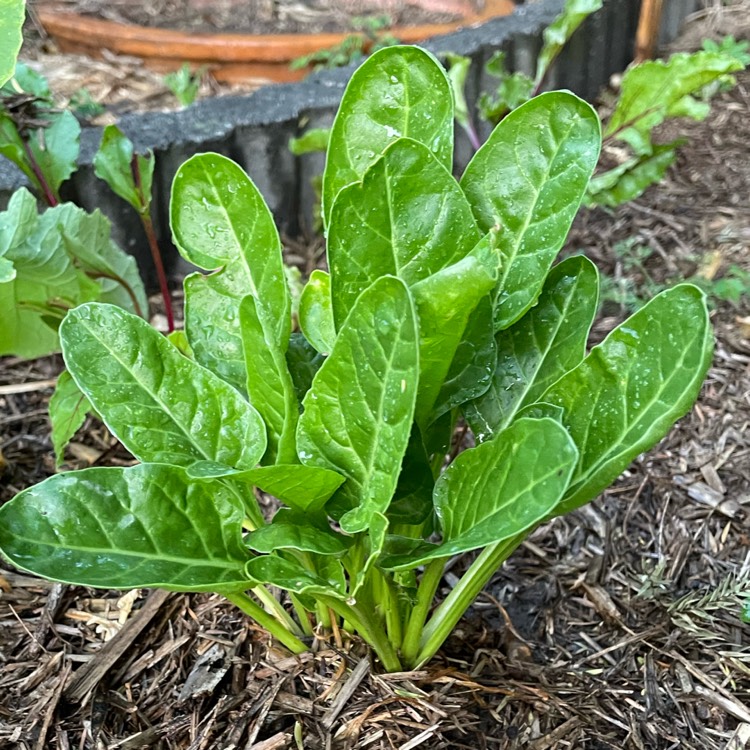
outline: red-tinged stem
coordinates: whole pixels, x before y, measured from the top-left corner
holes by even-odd
[[[140,203],[139,213],[147,238],[156,270],[167,319],[168,334],[175,330],[173,308],[166,275],[159,246],[150,213],[150,196],[144,195],[139,165],[138,156],[134,153],[131,162],[131,169],[135,187]]]
[[[59,203],[59,199],[48,183],[30,148],[28,143],[22,139],[25,152],[28,162],[43,194],[44,199],[50,207],[56,207]]]

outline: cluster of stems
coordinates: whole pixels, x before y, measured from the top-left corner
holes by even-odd
[[[308,612],[294,594],[290,594],[293,615],[262,585],[252,589],[255,599],[247,593],[225,593],[228,599],[253,619],[293,653],[302,653],[310,648],[306,643],[315,634],[324,635],[338,629],[357,635],[372,648],[386,671],[395,672],[420,668],[435,655],[473,602],[497,570],[518,546],[522,537],[515,537],[486,547],[477,557],[443,601],[433,609],[433,604],[440,585],[448,558],[434,559],[421,572],[415,596],[399,583],[403,574],[384,571],[373,565],[366,573],[364,582],[354,596],[346,599],[334,593],[313,595],[317,605],[314,612]],[[346,556],[345,565],[350,582],[357,579],[356,562],[368,559],[363,539],[358,539]],[[314,573],[314,562],[303,554],[298,558]]]

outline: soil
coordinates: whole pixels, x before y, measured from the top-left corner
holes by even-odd
[[[146,3],[129,0],[66,0],[55,4],[75,12],[107,20],[160,28],[174,28],[197,32],[214,33],[218,32],[264,34],[341,32],[355,31],[357,18],[387,16],[390,25],[415,25],[451,22],[461,17],[460,13],[442,12],[421,8],[416,0],[387,0],[383,2],[373,2],[369,0],[267,0],[155,0]],[[471,6],[469,1],[453,3],[460,11]],[[448,0],[435,3],[438,8],[451,6]]]
[[[712,316],[716,334],[716,357],[697,404],[656,448],[640,458],[595,503],[538,529],[496,576],[435,661],[422,671],[392,676],[378,674],[359,645],[319,640],[313,653],[293,659],[275,649],[267,637],[219,597],[142,591],[128,594],[56,585],[5,569],[0,576],[0,747],[192,750],[243,748],[501,749],[548,750],[741,750],[750,744],[750,626],[740,621],[741,608],[750,598],[750,297],[746,294],[737,305],[716,300]],[[575,222],[566,252],[584,251],[607,274],[639,290],[698,273],[717,281],[734,266],[750,272],[750,118],[750,74],[744,73],[735,89],[719,95],[706,122],[681,124],[678,131],[690,140],[665,180],[632,203],[612,211],[583,211]],[[45,409],[61,361],[51,356],[31,363],[8,358],[0,363],[1,500],[54,472]],[[97,421],[90,418],[71,446],[66,467],[127,463],[130,459]],[[596,342],[626,314],[621,304],[608,302],[591,338]],[[320,246],[289,245],[288,258],[309,271],[319,255]],[[635,270],[623,259],[628,244],[645,247],[643,267]],[[459,570],[444,577],[441,595],[445,595]]]

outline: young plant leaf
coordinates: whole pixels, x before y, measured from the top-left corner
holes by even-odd
[[[91,404],[79,388],[68,372],[64,370],[59,377],[53,394],[49,403],[49,413],[51,425],[51,437],[56,459],[56,469],[64,462],[64,451],[66,446],[84,422],[91,408]]]
[[[79,142],[81,129],[80,125],[72,112],[66,110],[49,117],[50,124],[39,130],[32,131],[28,141],[28,147],[35,161],[54,195],[58,194],[61,184],[77,170],[77,163],[80,147]]]
[[[286,359],[298,401],[301,403],[312,384],[313,379],[326,357],[317,352],[301,333],[296,332],[291,335],[286,353]]]
[[[291,138],[289,142],[289,149],[292,154],[299,156],[310,153],[321,152],[325,152],[328,146],[331,130],[330,128],[311,128],[299,137]]]
[[[298,309],[299,327],[306,338],[321,354],[328,354],[332,349],[336,337],[331,298],[331,285],[329,273],[316,269],[312,273],[302,292]]]
[[[552,269],[548,276],[537,304],[517,323],[496,335],[498,358],[488,391],[464,407],[464,414],[475,436],[480,441],[488,440],[512,422],[517,412],[538,400],[549,386],[582,361],[585,355],[587,337],[597,309],[598,301],[598,274],[595,266],[581,255],[563,261]]]
[[[12,76],[15,67],[16,59],[22,43],[22,28],[25,15],[24,8],[24,0],[0,0],[0,86],[4,85],[7,80]]]
[[[418,283],[412,289],[417,310],[420,328],[420,359],[419,393],[417,397],[416,420],[420,427],[425,428],[445,411],[450,399],[445,396],[436,413],[435,406],[465,333],[472,314],[480,302],[495,285],[495,275],[490,272],[484,263],[473,256],[468,256],[452,266],[446,268]]]
[[[621,83],[621,93],[614,111],[607,124],[604,135],[624,138],[633,146],[637,154],[649,154],[651,150],[649,133],[666,118],[672,116],[691,116],[698,120],[709,112],[705,107],[695,107],[698,102],[691,96],[698,94],[704,86],[732,72],[743,69],[742,63],[726,54],[713,52],[698,52],[693,54],[681,53],[672,55],[667,61],[657,60],[646,61],[627,70]]]
[[[174,179],[170,210],[174,241],[184,258],[203,269],[218,271],[208,276],[194,274],[185,280],[186,306],[186,330],[197,360],[240,388],[244,388],[246,379],[239,326],[239,304],[248,293],[263,303],[274,339],[284,352],[291,328],[291,304],[281,252],[281,244],[272,216],[261,195],[246,173],[234,162],[218,154],[199,154],[182,164]]]
[[[245,588],[251,584],[243,568],[250,555],[242,545],[241,526],[244,515],[238,502],[219,482],[192,483],[177,467],[145,464],[127,468],[94,468],[56,475],[25,491],[0,508],[0,549],[16,567],[65,583],[112,588],[158,587],[176,591],[210,591]]]
[[[535,87],[540,87],[550,66],[573,34],[588,16],[602,8],[602,0],[567,0],[563,11],[544,31],[543,35],[544,43],[537,59],[537,69],[534,83]]]
[[[240,303],[240,321],[247,376],[247,390],[250,400],[266,424],[268,439],[267,451],[263,458],[263,463],[295,463],[297,459],[295,440],[295,433],[299,412],[299,405],[284,354],[271,329],[270,315],[261,313],[262,304],[249,294]]]
[[[249,469],[256,465],[266,449],[265,427],[258,413],[232,388],[215,375],[188,359],[145,321],[111,305],[85,304],[68,313],[60,329],[63,352],[69,372],[112,432],[135,457],[144,462],[163,463],[186,467],[197,461],[212,461],[232,468]]]
[[[151,199],[153,174],[155,164],[153,153],[149,150],[146,155],[134,155],[133,144],[116,125],[111,124],[105,127],[100,145],[94,159],[95,174],[107,183],[116,194],[131,205],[137,212],[142,214],[148,211]],[[138,183],[136,183],[134,164],[137,169]]]
[[[324,222],[328,224],[334,202],[340,190],[350,184],[361,181],[366,171],[394,139],[405,136],[422,143],[430,149],[447,170],[452,167],[453,151],[453,97],[447,76],[439,62],[427,51],[414,47],[380,49],[357,69],[349,81],[331,131],[323,182],[322,203]]]
[[[324,505],[345,480],[344,476],[328,469],[298,464],[278,465],[259,467],[240,474],[242,478],[267,493],[282,501],[296,511],[305,514],[315,514],[322,510]]]
[[[325,578],[306,569],[298,562],[273,555],[262,555],[252,559],[247,563],[246,570],[248,577],[263,583],[270,584],[299,595],[314,596],[318,595],[329,596],[344,600],[347,594],[340,577],[332,578]]]
[[[350,545],[352,540],[336,532],[329,528],[323,529],[318,526],[302,524],[297,518],[296,522],[283,523],[275,522],[253,531],[246,540],[247,547],[259,553],[269,553],[279,550],[289,549],[301,552],[309,552],[324,555],[343,555]]]
[[[461,185],[472,207],[481,231],[487,232],[494,227],[498,227],[498,244],[502,262],[496,293],[496,330],[502,330],[515,322],[531,307],[539,293],[548,270],[564,241],[598,159],[601,141],[599,119],[590,105],[568,92],[550,92],[539,96],[513,111],[497,126],[488,140],[472,159],[461,180]]]
[[[417,390],[418,370],[418,346],[415,310],[408,290],[401,280],[387,276],[381,278],[361,294],[339,333],[330,356],[324,362],[303,402],[304,411],[298,424],[297,441],[300,459],[307,465],[331,469],[348,477],[337,494],[348,511],[340,520],[341,527],[350,534],[368,529],[374,515],[385,511],[396,487],[401,462],[408,443]]]
[[[678,140],[665,144],[655,145],[650,156],[637,156],[612,169],[597,175],[590,181],[584,202],[588,207],[597,205],[615,207],[639,197],[647,188],[663,179],[668,168],[676,161],[677,147],[683,144],[685,140]]]
[[[562,407],[566,413],[563,422],[579,449],[580,459],[569,490],[555,513],[565,513],[591,500],[624,470],[636,456],[650,448],[665,435],[671,425],[689,410],[697,396],[712,358],[713,340],[704,294],[694,286],[683,284],[658,295],[617,328],[576,367],[551,386],[540,400]]]
[[[442,527],[443,541],[440,545],[424,544],[403,554],[387,555],[379,562],[385,569],[410,569],[436,558],[446,557],[486,546],[515,536],[529,529],[554,510],[567,488],[578,458],[576,447],[565,429],[556,421],[549,419],[525,419],[517,421],[493,440],[463,452],[443,473],[435,485],[434,503]]]
[[[331,213],[327,249],[331,278],[331,295],[336,326],[340,327],[360,293],[378,278],[388,274],[402,278],[410,287],[466,257],[478,243],[480,235],[472,216],[471,208],[453,176],[426,145],[407,138],[399,138],[387,148],[384,154],[367,171],[362,182],[343,189],[338,196]]]

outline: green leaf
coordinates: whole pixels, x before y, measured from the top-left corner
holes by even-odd
[[[543,35],[544,43],[537,59],[537,69],[534,85],[539,86],[542,82],[551,64],[576,30],[587,17],[602,8],[602,0],[567,0],[563,11],[544,31]]]
[[[242,300],[240,307],[240,321],[247,376],[247,390],[250,400],[266,424],[268,437],[268,445],[263,463],[295,463],[297,459],[295,440],[295,433],[299,412],[299,405],[283,351],[270,328],[270,315],[261,313],[262,305],[249,295]]]
[[[184,330],[180,329],[171,332],[166,336],[169,342],[179,350],[181,354],[189,359],[193,360],[194,356],[185,332]]]
[[[530,529],[556,507],[567,487],[576,465],[578,454],[575,445],[566,431],[558,422],[550,419],[524,419],[517,421],[493,440],[463,452],[442,474],[435,486],[434,503],[442,527],[443,541],[438,545],[423,545],[404,554],[386,556],[379,564],[389,569],[410,569],[431,559],[450,556],[486,546],[518,535]]]
[[[13,281],[16,277],[16,270],[12,262],[6,258],[0,257],[0,284],[4,284]]]
[[[148,213],[151,199],[154,164],[153,153],[149,150],[146,155],[135,155],[132,143],[116,125],[111,124],[105,127],[99,148],[94,158],[95,174],[107,183],[112,190],[141,214]],[[136,183],[136,169],[139,181]]]
[[[596,176],[590,181],[584,203],[588,206],[596,205],[614,207],[638,198],[649,186],[662,180],[668,168],[675,162],[677,154],[676,147],[685,141],[676,141],[671,143],[654,146],[651,156],[637,156],[610,170]]]
[[[148,316],[148,300],[135,258],[118,247],[111,238],[111,223],[98,209],[90,214],[67,202],[58,207],[59,214],[58,225],[62,237],[64,248],[74,266],[80,269],[90,278],[95,279],[102,289],[96,300],[113,304],[142,317]]]
[[[666,62],[662,60],[649,60],[628,69],[623,77],[620,97],[605,130],[605,136],[617,135],[620,139],[626,137],[632,145],[634,135],[645,145],[636,152],[647,153],[651,130],[670,116],[704,116],[705,108],[694,109],[695,101],[691,96],[700,92],[703,87],[729,73],[743,69],[742,63],[725,54],[701,51],[692,54],[680,53],[671,56]]]
[[[469,317],[461,340],[456,349],[447,374],[438,394],[432,413],[433,420],[446,413],[485,393],[490,386],[497,358],[497,350],[494,333],[494,312],[490,297],[484,296]]]
[[[471,67],[471,58],[449,52],[445,54],[445,59],[449,66],[447,73],[453,94],[455,111],[455,120],[465,131],[471,132],[472,126],[469,115],[468,107],[465,95],[465,90],[466,80]]]
[[[324,468],[294,464],[284,465],[278,464],[274,466],[259,467],[242,473],[242,477],[265,492],[275,497],[300,513],[313,514],[319,512],[345,479],[342,475]]]
[[[309,571],[297,562],[272,555],[263,555],[251,559],[246,566],[247,575],[253,579],[301,595],[313,596],[317,595],[332,596],[343,600],[347,595],[339,577],[328,579]]]
[[[60,350],[56,327],[67,310],[86,301],[101,300],[114,302],[129,310],[141,312],[147,309],[146,295],[133,258],[123,252],[110,240],[110,223],[98,212],[89,214],[70,203],[61,204],[38,215],[36,199],[26,190],[21,188],[12,195],[7,211],[0,213],[0,257],[13,267],[14,275],[0,285],[0,354],[14,354],[25,357],[41,356]]]
[[[595,266],[583,256],[574,256],[551,269],[537,304],[517,323],[496,335],[498,357],[489,390],[464,408],[464,413],[475,436],[481,441],[489,440],[511,422],[519,410],[537,401],[549,386],[582,361],[585,355],[587,337],[598,307],[598,273]]]
[[[301,333],[292,333],[286,355],[287,364],[294,386],[298,401],[302,401],[312,385],[313,378],[326,358],[317,352],[310,344]]]
[[[321,270],[314,270],[303,290],[300,300],[298,313],[300,329],[310,343],[321,353],[326,354],[330,353],[336,337],[331,299],[331,284],[329,274]]]
[[[259,415],[237,392],[215,375],[188,359],[145,321],[110,305],[85,304],[68,313],[60,329],[63,352],[70,373],[114,435],[139,461],[187,466],[197,461],[212,461],[232,468],[247,469],[255,466],[266,449],[265,428]]]
[[[335,323],[339,327],[361,292],[379,277],[390,274],[403,279],[410,286],[465,258],[481,239],[470,208],[460,188],[448,170],[425,145],[406,138],[398,138],[368,170],[362,182],[342,190],[335,202],[330,218],[327,252],[331,276],[331,292]]]
[[[254,551],[262,553],[270,553],[276,550],[290,549],[302,552],[310,552],[323,555],[343,555],[351,544],[351,539],[335,532],[331,528],[323,529],[317,526],[301,524],[297,518],[296,522],[284,523],[275,522],[260,528],[250,533],[246,540],[247,546]]]
[[[416,421],[423,429],[445,411],[451,400],[444,394],[438,409],[435,408],[472,314],[480,302],[495,285],[495,277],[489,273],[484,263],[472,255],[453,265],[444,269],[414,286],[412,291],[417,309],[420,329],[419,375],[419,391],[417,397]]]
[[[387,509],[396,487],[401,462],[408,443],[416,396],[418,375],[418,347],[415,311],[408,290],[402,281],[393,277],[383,277],[362,293],[340,331],[332,351],[316,375],[311,388],[305,397],[297,432],[297,441],[300,459],[307,465],[331,469],[348,477],[339,492],[349,510],[340,520],[341,527],[350,534],[369,528],[373,516]]]
[[[51,124],[40,130],[32,131],[28,143],[28,147],[52,192],[57,196],[61,184],[77,170],[77,162],[79,151],[80,125],[72,112],[66,110],[60,113],[47,117]]]
[[[557,381],[542,397],[543,401],[562,407],[565,411],[564,424],[578,447],[580,456],[571,487],[556,514],[565,513],[591,500],[626,468],[636,456],[650,448],[663,437],[674,422],[689,410],[696,398],[712,358],[713,338],[703,293],[694,286],[683,284],[658,295],[617,328],[574,369]]]
[[[387,518],[391,524],[420,524],[426,521],[433,510],[432,494],[434,487],[434,481],[428,457],[418,428],[413,425],[393,499],[387,511]]]
[[[16,165],[24,174],[37,192],[42,193],[43,189],[26,154],[24,143],[10,114],[0,108],[0,154]]]
[[[319,152],[325,152],[328,146],[331,132],[331,128],[313,128],[308,130],[300,137],[291,138],[289,142],[289,149],[292,154],[299,156],[310,153]]]
[[[274,341],[285,351],[291,326],[291,304],[281,252],[281,244],[272,216],[261,195],[246,173],[234,162],[218,154],[201,154],[191,158],[180,167],[173,182],[170,212],[173,236],[180,252],[187,260],[206,270],[220,269],[208,276],[192,275],[185,282],[186,330],[197,360],[237,387],[244,388],[246,378],[239,327],[239,304],[248,293],[262,302],[267,313]]]
[[[53,394],[49,403],[49,413],[51,425],[51,437],[56,459],[56,469],[64,462],[64,449],[83,424],[91,408],[91,404],[79,388],[68,372],[64,370],[59,377]]]
[[[25,14],[24,9],[24,0],[0,0],[0,87],[12,76],[15,67],[16,59],[22,43],[22,28]]]
[[[482,232],[498,226],[498,244],[502,262],[497,289],[496,330],[506,328],[517,320],[531,307],[540,291],[548,270],[564,241],[598,159],[601,140],[598,117],[589,105],[568,92],[550,92],[539,96],[516,109],[499,124],[468,166],[461,182]]]
[[[324,221],[327,225],[334,202],[341,189],[362,179],[366,171],[392,141],[400,137],[407,137],[425,144],[436,156],[446,169],[451,169],[453,156],[453,100],[450,83],[441,65],[429,52],[418,48],[401,46],[380,50],[367,59],[353,75],[348,84],[331,131],[323,182],[322,200]]]
[[[94,468],[56,475],[25,491],[0,509],[0,549],[14,565],[29,572],[66,583],[106,588],[158,587],[176,591],[211,591],[246,588],[250,584],[243,568],[249,556],[241,540],[242,509],[234,497],[218,482],[193,483],[176,467],[143,464],[128,468]]]

